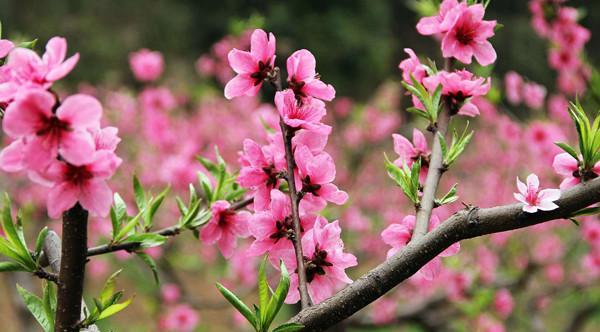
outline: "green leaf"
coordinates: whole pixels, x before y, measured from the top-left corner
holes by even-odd
[[[202,209],[197,214],[187,225],[187,227],[191,229],[195,229],[200,227],[205,224],[211,219],[212,215],[211,211],[210,210]]]
[[[457,184],[454,184],[451,188],[438,202],[438,203],[441,207],[441,205],[449,204],[456,201],[458,198],[457,194],[456,196],[457,190]]]
[[[266,266],[267,258],[266,255],[261,263],[259,268],[258,283],[259,299],[260,319],[262,328],[267,327],[268,325],[265,326],[266,317],[267,313],[267,309],[269,298],[269,287],[266,276]]]
[[[149,203],[150,207],[146,211],[144,218],[146,228],[150,228],[152,225],[153,220],[156,213],[159,208],[163,202],[167,194],[170,190],[170,187],[166,187],[157,197],[152,198]]]
[[[43,245],[45,240],[48,233],[48,227],[44,227],[39,233],[36,240],[35,248],[34,253],[36,257],[40,257],[43,249]]]
[[[140,248],[145,249],[147,248],[159,246],[165,243],[167,239],[166,237],[159,234],[153,233],[142,233],[140,234],[133,234],[126,238],[125,242],[135,242],[140,243]]]
[[[109,317],[114,315],[123,310],[130,305],[133,299],[132,297],[124,302],[120,303],[114,304],[102,310],[96,321],[98,321]]]
[[[136,252],[136,254],[151,270],[153,274],[154,279],[157,285],[159,283],[158,268],[152,257],[145,253],[141,252]]]
[[[576,151],[570,146],[564,143],[558,142],[556,142],[555,145],[556,145],[562,149],[570,155],[575,159],[578,160],[579,158]]]
[[[442,152],[442,158],[444,161],[445,164],[448,156],[448,149],[446,141],[443,135],[438,131],[436,134],[440,143],[441,148]]]
[[[234,306],[251,324],[256,330],[257,324],[256,318],[253,312],[234,294],[225,287],[219,283],[216,283],[216,286],[218,289],[228,302]]]
[[[146,205],[146,198],[144,190],[138,178],[134,175],[133,179],[133,183],[134,193],[136,204],[139,210],[141,210],[145,209]]]
[[[289,274],[285,265],[282,260],[280,263],[280,268],[281,274],[279,283],[265,310],[267,314],[264,323],[266,327],[269,327],[277,315],[281,308],[284,302],[289,290],[290,284]]]
[[[104,306],[105,306],[111,297],[114,292],[115,285],[116,279],[122,271],[122,269],[120,269],[114,273],[109,277],[105,283],[101,292],[99,300],[103,307]]]
[[[206,197],[207,201],[211,203],[215,201],[215,198],[213,194],[213,191],[210,179],[203,173],[202,172],[198,172],[198,174],[199,182],[203,190],[204,196]]]
[[[49,321],[49,325],[53,327],[55,323],[54,324],[54,319],[56,312],[56,307],[57,299],[56,288],[52,282],[45,282],[43,290],[43,295],[42,299],[43,303],[43,308],[47,318]]]
[[[600,207],[591,207],[589,208],[585,208],[578,211],[572,214],[571,217],[587,216],[599,214],[600,212]]]
[[[8,261],[2,261],[4,262],[0,262],[0,272],[5,272],[24,271],[28,271],[23,266],[17,263]]]
[[[140,210],[137,215],[132,218],[126,223],[124,227],[120,229],[115,237],[113,238],[113,242],[117,243],[130,233],[132,231],[133,231],[136,226],[139,222],[140,218],[143,214],[145,210]]]
[[[51,332],[54,330],[54,326],[51,325],[51,321],[46,314],[44,307],[43,301],[38,297],[28,291],[17,284],[16,286],[18,292],[24,301],[25,305],[32,314],[37,321],[42,327],[45,332]]]
[[[291,332],[298,331],[304,328],[304,325],[297,323],[286,323],[284,324],[283,324],[274,329],[272,332]]]
[[[35,47],[37,43],[38,39],[32,39],[34,40],[23,42],[22,42],[16,47],[31,49],[33,50]]]

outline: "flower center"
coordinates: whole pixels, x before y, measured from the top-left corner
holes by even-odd
[[[316,196],[318,196],[317,190],[318,191],[321,187],[321,185],[311,183],[311,180],[309,174],[302,179],[302,192],[306,193],[310,193]]]
[[[94,177],[88,165],[79,166],[75,166],[68,163],[68,168],[65,177],[67,181],[77,185],[81,185]]]
[[[456,38],[460,43],[464,45],[468,45],[472,43],[474,39],[476,34],[476,29],[471,25],[473,24],[464,23],[462,24],[456,28]]]
[[[268,59],[266,63],[262,61],[259,61],[258,66],[258,71],[251,74],[250,77],[254,79],[254,85],[256,86],[260,84],[267,78],[268,78],[273,69],[271,65],[270,64],[270,59]]]
[[[70,131],[70,124],[61,120],[54,115],[52,115],[44,121],[42,126],[36,133],[36,135],[41,136],[49,136],[57,138],[61,138],[60,137],[63,131]]]
[[[327,261],[327,251],[320,249],[318,243],[315,247],[315,251],[312,258],[304,257],[307,282],[312,282],[316,275],[325,275],[326,273],[323,267],[333,266],[333,264]]]
[[[270,238],[275,240],[276,244],[280,239],[285,238],[289,240],[293,238],[294,234],[293,225],[293,220],[291,215],[286,217],[280,221],[276,221],[276,232],[271,235]]]

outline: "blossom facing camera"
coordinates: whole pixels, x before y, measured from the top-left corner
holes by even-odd
[[[523,203],[523,211],[530,213],[534,213],[539,210],[546,211],[550,211],[560,207],[554,203],[560,198],[561,194],[560,189],[547,189],[539,190],[539,178],[534,174],[530,174],[526,179],[527,184],[523,184],[517,176],[517,186],[520,193],[514,193],[514,197],[520,202]]]
[[[231,67],[237,75],[226,84],[224,94],[227,99],[243,96],[256,96],[263,83],[272,73],[274,69],[276,43],[275,36],[271,33],[268,34],[261,29],[257,29],[252,33],[251,40],[251,47],[250,51],[242,51],[235,48],[230,51],[228,55],[228,60]]]
[[[209,222],[204,227],[200,233],[200,239],[207,244],[212,244],[217,243],[219,249],[225,258],[229,258],[233,256],[234,250],[237,244],[237,237],[248,237],[248,222],[250,215],[247,211],[238,212],[230,210],[230,203],[226,201],[216,201],[211,208],[212,216]]]

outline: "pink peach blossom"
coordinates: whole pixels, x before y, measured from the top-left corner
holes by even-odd
[[[285,124],[293,128],[303,128],[312,131],[316,131],[328,135],[331,131],[331,127],[325,125],[320,122],[321,120],[326,114],[325,104],[319,99],[309,97],[300,102],[296,98],[294,91],[287,89],[283,91],[277,92],[275,96],[275,104],[277,109]]]
[[[501,289],[496,292],[494,299],[494,308],[502,318],[507,318],[512,312],[514,307],[514,303],[512,295],[508,289]]]
[[[504,80],[506,97],[511,104],[515,105],[519,104],[522,100],[523,96],[522,97],[523,80],[521,76],[516,72],[510,71],[506,73]]]
[[[221,200],[212,204],[211,208],[212,216],[210,220],[202,229],[200,233],[200,238],[204,243],[209,244],[217,243],[219,249],[225,258],[229,258],[233,256],[238,237],[248,237],[248,221],[251,215],[246,211],[237,212],[229,209],[231,203]]]
[[[466,64],[471,64],[471,57],[475,57],[480,64],[484,66],[494,63],[496,59],[496,52],[488,39],[494,36],[494,29],[496,25],[496,21],[488,21],[482,20],[486,10],[480,3],[463,8],[452,26],[446,33],[442,41],[442,50],[443,56],[447,58],[453,57]]]
[[[453,72],[440,71],[435,75],[424,78],[423,81],[424,86],[432,93],[440,84],[442,87],[442,95],[446,97],[450,102],[450,108],[452,113],[473,117],[479,114],[479,110],[476,105],[470,102],[470,98],[476,96],[483,96],[489,92],[491,85],[491,78],[486,78],[477,77],[465,69]]]
[[[47,203],[48,215],[52,218],[58,218],[64,212],[79,202],[83,208],[89,211],[94,215],[105,217],[108,215],[112,203],[113,197],[111,190],[105,181],[113,175],[117,167],[121,164],[122,160],[112,152],[107,150],[101,150],[91,154],[92,158],[90,162],[78,166],[55,160],[43,171],[43,176],[54,184],[49,192]]]
[[[431,152],[428,148],[427,141],[422,132],[415,127],[413,130],[413,143],[412,143],[402,135],[397,134],[393,134],[394,150],[399,156],[394,162],[397,166],[402,167],[404,163],[409,167],[411,167],[412,163],[421,158],[428,158]]]
[[[420,19],[416,27],[418,32],[423,35],[432,35],[446,32],[454,25],[460,14],[466,7],[466,4],[457,0],[444,0],[440,5],[440,11],[436,16],[424,17]]]
[[[560,198],[561,194],[559,189],[547,189],[539,190],[539,180],[536,174],[530,174],[527,178],[527,183],[526,185],[517,178],[517,186],[520,193],[514,193],[515,199],[524,204],[522,210],[529,213],[536,213],[538,210],[547,211],[553,210],[559,207],[553,202]]]
[[[319,76],[316,72],[316,61],[314,55],[308,50],[303,49],[295,52],[287,59],[287,63],[288,83],[291,89],[294,91],[296,95],[302,98],[308,97],[312,97],[328,101],[335,99],[335,90],[332,86],[321,81]]]
[[[328,201],[338,205],[344,204],[348,200],[348,195],[346,192],[339,190],[337,186],[332,183],[335,178],[336,171],[333,159],[330,155],[324,152],[315,155],[305,146],[297,146],[294,155],[297,166],[296,181],[296,189],[302,192],[303,197],[300,203],[307,211],[317,211],[323,209]]]
[[[26,138],[18,144],[24,143],[23,162],[26,167],[35,170],[42,169],[59,156],[73,165],[82,165],[91,161],[95,148],[93,139],[88,130],[98,130],[103,107],[95,98],[84,95],[74,95],[66,98],[54,113],[53,108],[56,102],[52,94],[43,90],[36,89],[27,91],[19,96],[15,102],[11,103],[7,109],[2,126],[8,136],[17,139]]]
[[[265,79],[269,77],[274,68],[276,42],[275,37],[272,33],[267,33],[261,29],[257,29],[252,33],[250,51],[241,51],[235,48],[230,51],[228,55],[229,65],[238,74],[225,85],[225,98],[230,99],[241,96],[255,96],[260,89]]]
[[[341,233],[341,229],[337,221],[328,223],[326,219],[319,216],[316,220],[313,228],[305,233],[302,239],[302,247],[303,253],[307,260],[305,264],[308,284],[308,291],[313,303],[317,304],[332,296],[337,289],[342,285],[352,283],[352,281],[346,274],[345,269],[357,265],[357,260],[355,256],[349,253],[344,252],[344,243],[340,237]],[[290,289],[285,302],[288,303],[295,303],[299,300],[298,283],[298,279],[297,274],[293,274],[290,279]],[[295,262],[295,258],[289,258],[283,261]],[[294,271],[295,263],[287,268]],[[294,256],[294,251],[289,251],[288,255]]]
[[[545,98],[547,91],[545,87],[539,84],[537,84],[532,82],[528,82],[523,85],[523,100],[527,106],[533,109],[539,109],[543,107]]]
[[[409,48],[405,48],[404,50],[410,57],[400,62],[399,68],[402,72],[402,76],[404,81],[410,84],[412,84],[411,76],[420,83],[427,75],[427,72],[425,66],[421,64],[419,59],[416,55],[413,50]]]
[[[66,76],[75,66],[80,58],[78,53],[65,60],[67,49],[67,43],[65,39],[60,37],[53,37],[48,41],[44,55],[40,59],[39,55],[32,50],[24,48],[16,48],[11,51],[8,56],[4,68],[6,68],[0,83],[0,102],[7,102],[11,101],[21,89],[39,88],[46,89],[50,87],[52,83]]]
[[[162,54],[158,51],[152,51],[148,49],[143,49],[130,53],[129,58],[129,63],[132,71],[136,79],[143,82],[150,82],[154,81],[160,77],[164,68],[164,62]]]
[[[159,325],[160,329],[171,332],[192,332],[197,326],[199,322],[199,317],[197,312],[193,308],[186,304],[181,304],[171,308],[160,318]]]

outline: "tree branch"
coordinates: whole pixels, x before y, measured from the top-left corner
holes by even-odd
[[[291,203],[292,217],[294,229],[294,235],[292,238],[296,256],[297,270],[299,285],[299,290],[302,310],[308,307],[312,304],[308,293],[306,272],[304,264],[304,259],[301,242],[301,231],[302,233],[299,214],[299,203],[300,199],[296,190],[295,183],[295,175],[294,171],[296,166],[295,163],[292,148],[292,139],[294,135],[293,129],[286,125],[281,117],[280,120],[280,125],[284,142],[287,166],[288,170],[286,178],[288,182],[289,192]]]
[[[417,241],[421,238],[428,232],[430,219],[435,203],[435,196],[440,180],[442,174],[445,170],[443,162],[441,143],[437,136],[437,132],[445,137],[450,120],[450,104],[445,100],[443,109],[440,113],[436,124],[430,128],[433,135],[433,146],[427,174],[420,203],[416,215],[415,227],[413,232],[411,241]],[[445,70],[449,70],[451,66],[451,59],[445,59]]]
[[[522,204],[513,204],[489,208],[478,209],[469,216],[468,210],[462,210],[454,214],[439,226],[419,240],[410,243],[402,250],[391,258],[367,273],[329,299],[317,305],[303,310],[289,321],[305,325],[304,331],[322,331],[352,315],[383,295],[415,273],[423,266],[452,244],[462,240],[489,234],[522,228],[553,220],[569,217],[575,212],[592,204],[600,202],[600,177],[563,192],[562,197],[556,202],[559,208],[552,211],[541,211],[531,214],[522,211]]]
[[[57,303],[55,327],[55,332],[78,332],[79,328],[77,326],[81,318],[82,300],[84,282],[87,247],[87,230],[88,212],[77,203],[76,205],[63,214],[63,229],[62,233],[63,237],[60,264],[59,279],[57,295]]]

